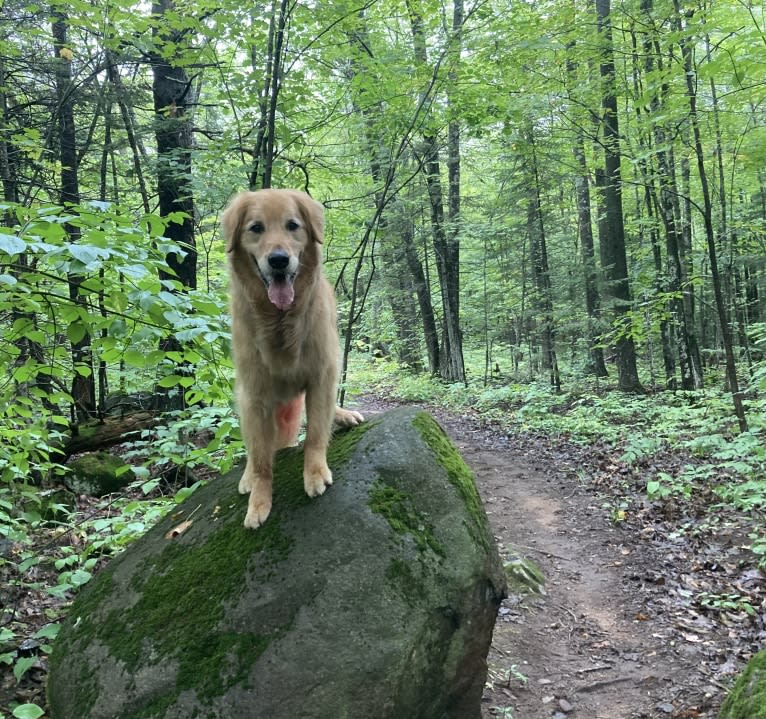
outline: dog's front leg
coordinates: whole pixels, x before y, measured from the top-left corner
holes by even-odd
[[[306,392],[306,412],[307,422],[306,439],[304,445],[304,487],[307,494],[313,497],[323,494],[327,486],[332,485],[332,474],[327,464],[326,454],[332,430],[332,426],[335,410],[335,390],[333,382],[320,382],[316,385],[308,388]]]
[[[241,494],[250,493],[244,527],[255,529],[264,523],[269,515],[272,505],[273,460],[276,431],[274,415],[264,413],[260,408],[251,405],[241,408],[241,427],[247,450],[247,463],[238,488]]]

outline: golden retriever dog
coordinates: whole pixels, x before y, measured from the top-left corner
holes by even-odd
[[[304,448],[304,489],[310,497],[321,495],[333,480],[325,457],[334,421],[342,426],[355,426],[363,420],[361,414],[336,407],[339,349],[334,292],[323,274],[321,246],[323,238],[324,214],[322,205],[300,191],[268,189],[236,195],[222,216],[230,279],[233,352],[236,372],[236,395],[243,437],[247,452],[247,464],[239,484],[239,493],[250,495],[244,525],[254,530],[266,521],[272,506],[273,458],[277,449],[296,443],[305,400],[307,426]]]

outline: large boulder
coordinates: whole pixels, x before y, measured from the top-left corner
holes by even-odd
[[[48,689],[51,719],[231,719],[478,719],[488,651],[497,609],[506,589],[503,572],[472,475],[437,423],[428,414],[407,409],[394,411],[334,437],[328,456],[335,484],[319,499],[304,496],[301,449],[281,450],[276,461],[274,509],[264,526],[254,531],[242,527],[247,500],[236,493],[241,469],[209,483],[101,571],[74,602],[51,655]]]
[[[766,719],[766,650],[762,650],[752,658],[738,678],[723,705],[719,715],[719,719]]]

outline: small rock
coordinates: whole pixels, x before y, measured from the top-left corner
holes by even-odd
[[[656,709],[661,712],[669,715],[673,713],[674,709],[673,705],[669,703],[661,703],[656,706]]]
[[[559,699],[559,707],[564,713],[568,713],[572,712],[574,708],[573,705],[563,698]]]

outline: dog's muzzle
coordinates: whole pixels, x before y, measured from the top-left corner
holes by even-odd
[[[268,297],[271,303],[282,311],[286,311],[294,303],[294,291],[293,284],[298,270],[290,272],[290,255],[283,250],[275,250],[266,257],[265,268],[258,262],[257,258],[253,257],[260,276],[267,290]]]

